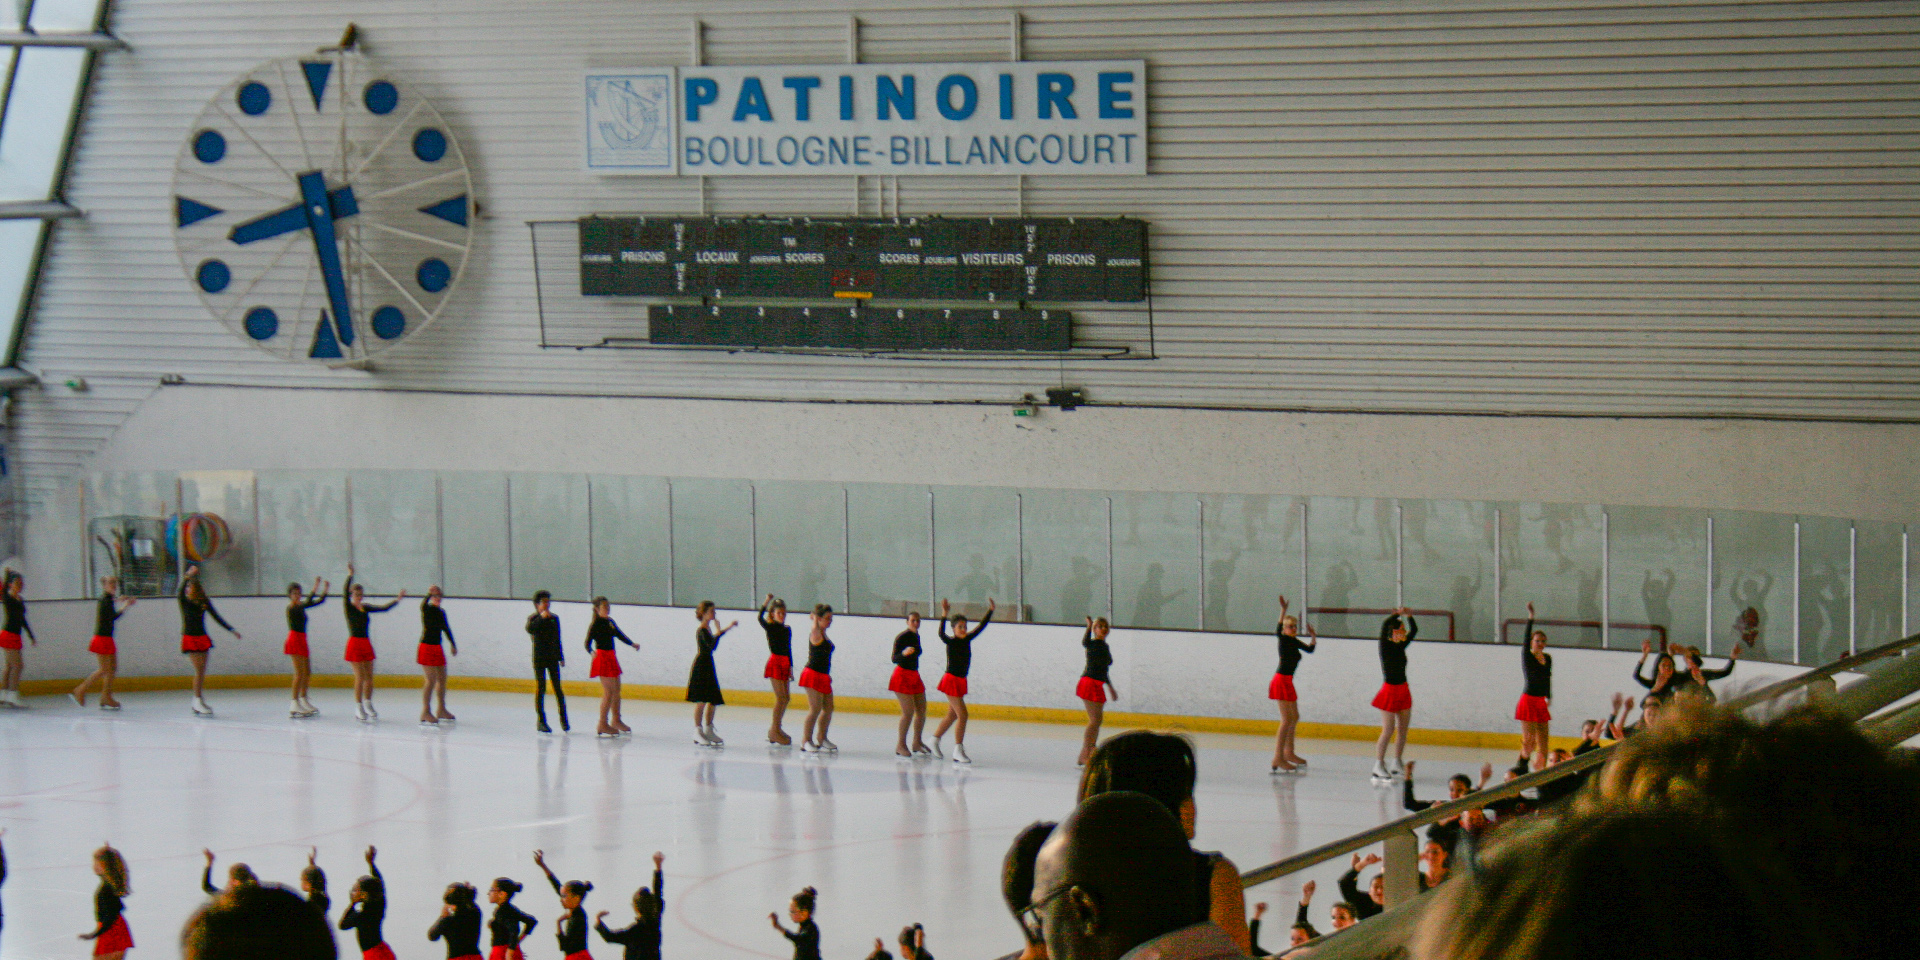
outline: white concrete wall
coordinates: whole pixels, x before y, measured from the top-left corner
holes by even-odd
[[[1265,691],[1277,657],[1270,636],[1123,630],[1112,634],[1113,677],[1122,697],[1108,709],[1152,714],[1267,720],[1276,715]],[[1415,728],[1518,734],[1512,712],[1521,688],[1518,647],[1416,642],[1409,654]],[[1079,710],[1074,688],[1083,663],[1078,628],[996,623],[977,641],[970,678],[972,703]],[[1306,658],[1296,676],[1304,722],[1369,725],[1379,721],[1369,702],[1380,684],[1375,640],[1324,638],[1320,651]],[[524,600],[454,600],[445,602],[461,651],[450,665],[454,676],[530,677]],[[616,607],[614,617],[641,646],[639,654],[620,646],[626,682],[684,686],[693,656],[693,615],[688,608]],[[1556,733],[1576,732],[1579,720],[1602,715],[1612,693],[1639,690],[1630,677],[1637,651],[1555,650]],[[216,605],[246,638],[237,642],[216,629],[211,672],[218,674],[285,674],[283,601],[277,598],[215,598]],[[900,620],[838,616],[832,629],[836,694],[889,699],[890,651]],[[31,615],[42,644],[28,651],[27,680],[83,676],[94,664],[85,647],[92,628],[92,604],[81,600],[32,603]],[[188,669],[178,650],[178,614],[173,600],[145,600],[119,621],[120,669],[127,676],[182,675]],[[722,626],[737,618],[741,625],[725,637],[716,660],[723,688],[762,690],[766,648],[752,611],[721,611]],[[411,599],[372,622],[381,673],[416,673],[417,606]],[[337,599],[311,612],[310,635],[316,673],[343,674],[344,628]],[[568,647],[567,678],[586,679],[588,658],[579,646],[590,616],[584,604],[556,604]],[[1718,689],[1789,676],[1800,669],[1782,664],[1743,664]],[[921,664],[930,690],[945,662],[930,622],[922,634],[934,645]],[[806,616],[794,616],[796,659],[805,657]]]

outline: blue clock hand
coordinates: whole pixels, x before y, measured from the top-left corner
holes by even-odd
[[[353,339],[351,316],[344,274],[335,227],[336,215],[331,198],[326,190],[324,173],[313,171],[298,176],[304,213],[313,238],[340,340],[344,344],[351,344]]]
[[[309,227],[305,200],[238,225],[229,233],[232,243],[244,245]],[[329,198],[333,219],[337,220],[357,213],[357,203],[349,186],[331,192]]]

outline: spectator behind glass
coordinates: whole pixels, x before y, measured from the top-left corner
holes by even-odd
[[[1627,741],[1589,790],[1576,795],[1561,814],[1501,834],[1478,864],[1447,885],[1421,929],[1414,956],[1455,960],[1534,957],[1556,960],[1597,960],[1621,957],[1764,960],[1792,957],[1879,960],[1910,956],[1920,937],[1920,912],[1912,908],[1920,880],[1920,832],[1912,812],[1920,807],[1920,773],[1873,746],[1843,719],[1803,708],[1761,728],[1732,713],[1685,701],[1669,706],[1657,726]]]
[[[1022,931],[1026,946],[1020,953],[1011,956],[1016,960],[1048,960],[1045,943],[1021,916],[1029,906],[1034,884],[1035,861],[1040,849],[1056,827],[1055,822],[1032,823],[1016,836],[1003,861],[1002,882],[1003,899]]]
[[[315,907],[292,890],[277,884],[254,884],[237,887],[210,900],[190,917],[181,934],[181,949],[183,960],[337,960],[337,947],[324,918]]]
[[[1181,735],[1148,731],[1130,731],[1109,738],[1096,749],[1083,772],[1078,798],[1083,802],[1096,794],[1115,791],[1139,791],[1159,801],[1175,815],[1190,841],[1195,834],[1196,810],[1193,793],[1198,767],[1192,743]],[[1196,921],[1209,919],[1222,928],[1243,954],[1251,951],[1251,936],[1246,917],[1245,896],[1236,866],[1221,853],[1196,850]]]
[[[1037,856],[1032,902],[1022,918],[1045,939],[1051,960],[1228,960],[1247,956],[1213,922],[1196,919],[1194,860],[1180,826],[1163,804],[1142,794],[1124,791],[1098,794],[1085,801],[1055,829]]]

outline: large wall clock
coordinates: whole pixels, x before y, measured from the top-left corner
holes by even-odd
[[[465,268],[471,247],[471,178],[463,154],[441,116],[427,100],[365,56],[345,50],[269,61],[236,79],[211,100],[189,132],[175,167],[173,202],[176,247],[189,281],[211,312],[239,336],[278,357],[347,366],[377,357],[426,327],[443,311]]]

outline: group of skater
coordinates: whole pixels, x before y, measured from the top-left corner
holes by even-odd
[[[377,864],[378,849],[370,845],[364,852],[366,871],[348,889],[347,900],[336,919],[326,871],[319,865],[317,848],[311,849],[295,888],[264,881],[248,863],[229,864],[223,884],[214,883],[215,854],[207,849],[200,884],[209,901],[190,921],[183,941],[191,955],[201,946],[205,916],[211,912],[278,912],[287,956],[300,957],[300,926],[284,924],[285,908],[306,909],[331,928],[352,932],[362,960],[394,960],[396,954],[385,937],[389,902],[386,878]],[[588,880],[562,880],[539,849],[531,857],[556,896],[560,910],[551,929],[564,960],[591,960],[591,937],[620,950],[624,960],[660,960],[665,900],[664,853],[653,852],[651,885],[639,887],[631,896],[632,921],[621,928],[608,925],[609,910],[596,910],[590,923],[586,902],[596,886]],[[523,960],[540,919],[514,903],[524,884],[502,875],[483,890],[468,882],[451,882],[441,894],[441,911],[424,931],[424,939],[445,946],[449,960],[479,960],[485,939],[488,960]],[[93,958],[120,960],[136,945],[126,917],[125,900],[133,893],[127,857],[110,844],[95,849],[90,862],[99,883],[93,895],[95,924],[77,937],[91,944]],[[775,913],[768,916],[772,924],[791,944],[795,960],[820,960],[820,930],[815,921],[818,891],[809,886],[796,893],[788,903],[789,930]],[[922,924],[903,927],[898,940],[901,960],[932,960]],[[883,940],[877,937],[869,960],[891,960]],[[0,827],[0,885],[5,881],[5,829]],[[478,904],[483,894],[491,910]]]
[[[910,611],[891,648],[892,671],[887,686],[901,709],[893,753],[901,759],[947,759],[962,765],[973,762],[967,750],[969,680],[974,644],[989,628],[998,607],[991,597],[977,623],[942,600],[936,635],[945,652],[945,667],[932,688],[947,699],[947,710],[927,739],[928,688],[919,665],[926,646],[920,613]],[[798,750],[815,755],[839,752],[829,733],[834,715],[832,606],[815,603],[809,615],[805,655],[796,679],[793,631],[786,601],[768,593],[756,612],[768,649],[763,674],[774,696],[766,743],[778,747],[794,746],[784,724],[795,680],[808,701]],[[1407,672],[1409,646],[1418,635],[1418,623],[1403,606],[1383,619],[1377,644],[1382,683],[1370,704],[1382,717],[1372,778],[1384,783],[1402,777],[1413,703]],[[1295,745],[1300,716],[1295,676],[1305,656],[1318,650],[1318,632],[1294,615],[1282,594],[1277,625],[1278,663],[1266,690],[1280,713],[1270,771],[1277,775],[1303,772],[1308,764]],[[714,657],[738,620],[721,627],[715,603],[703,600],[694,609],[695,653],[684,696],[693,706],[693,742],[708,747],[725,746],[716,726],[717,709],[725,702]],[[1533,605],[1529,602],[1515,719],[1521,724],[1524,756],[1543,768],[1548,750],[1553,666],[1546,633],[1535,628]],[[595,597],[583,645],[590,658],[589,676],[602,686],[595,734],[618,738],[633,732],[622,718],[620,644],[640,649],[612,617],[609,598]],[[423,670],[420,724],[439,727],[456,719],[446,705],[448,657],[459,655],[440,586],[432,586],[418,605],[422,626],[414,660]],[[379,719],[373,699],[376,652],[369,631],[372,615],[391,611],[408,596],[404,589],[386,603],[371,603],[349,564],[341,601],[348,634],[342,657],[351,667],[356,717],[368,724]],[[560,730],[571,730],[561,678],[566,649],[550,592],[537,592],[525,628],[531,642],[537,731],[551,734],[545,703],[549,683],[555,692]],[[192,664],[192,711],[200,716],[214,713],[203,696],[212,641],[206,622],[216,622],[237,640],[242,636],[215,608],[200,581],[197,568],[187,567],[177,591],[183,653]],[[1085,664],[1073,690],[1088,716],[1077,763],[1084,766],[1099,740],[1106,704],[1120,697],[1111,677],[1110,623],[1088,616],[1081,641]],[[310,587],[287,585],[285,654],[291,659],[291,718],[310,718],[320,713],[308,696],[311,677],[308,612],[328,601],[332,584],[317,577]],[[101,710],[119,709],[112,690],[116,671],[115,623],[136,601],[120,596],[116,578],[102,578],[90,648],[99,667],[68,694],[81,707],[97,685]],[[8,570],[0,594],[0,648],[7,662],[0,680],[0,705],[18,707],[23,638],[37,644],[28,621],[21,574]],[[1740,654],[1737,644],[1725,669],[1707,671],[1694,648],[1662,648],[1652,677],[1635,676],[1653,693],[1725,677]]]

